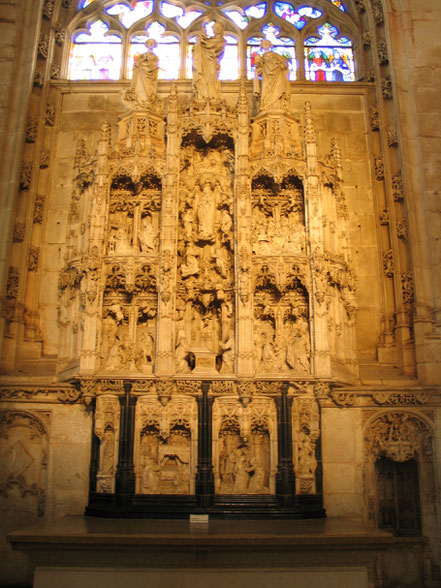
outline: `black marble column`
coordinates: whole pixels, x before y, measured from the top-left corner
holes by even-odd
[[[115,502],[118,507],[124,510],[131,506],[135,492],[135,478],[133,456],[135,415],[136,397],[131,396],[131,390],[132,384],[129,382],[124,382],[124,396],[120,396],[119,399],[121,408],[120,423],[119,450],[115,481]]]
[[[295,478],[293,466],[293,450],[291,413],[292,407],[292,399],[288,397],[288,384],[282,384],[281,396],[276,399],[278,422],[278,454],[279,458],[276,476],[276,493],[278,500],[280,506],[286,508],[293,507],[295,500]]]
[[[196,477],[196,496],[200,507],[207,508],[213,504],[214,496],[214,478],[212,460],[212,409],[213,399],[208,397],[208,391],[210,386],[210,382],[202,382],[202,396],[197,398],[198,410],[198,463]]]
[[[95,432],[95,422],[96,402],[94,399],[93,422],[91,438],[91,457],[89,475],[89,498],[92,493],[96,492],[97,476],[99,467],[100,447],[100,441]]]

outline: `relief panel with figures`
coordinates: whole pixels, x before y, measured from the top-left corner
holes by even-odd
[[[186,372],[203,367],[202,357],[208,355],[212,372],[232,373],[234,368],[234,272],[233,227],[233,176],[231,167],[233,156],[232,148],[229,142],[224,143],[216,138],[202,148],[197,141],[189,140],[181,151],[181,164],[178,239],[178,275],[177,298],[176,353],[176,372]]]

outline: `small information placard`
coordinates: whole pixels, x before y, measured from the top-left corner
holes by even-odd
[[[207,514],[190,514],[190,523],[201,524],[208,524],[209,522],[209,515]]]

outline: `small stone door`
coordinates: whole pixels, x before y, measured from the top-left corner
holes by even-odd
[[[377,477],[379,527],[392,532],[397,535],[421,535],[421,518],[419,490],[418,462],[414,459],[402,462],[397,462],[381,456],[377,461],[375,465]]]

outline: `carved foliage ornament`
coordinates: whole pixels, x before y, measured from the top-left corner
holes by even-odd
[[[426,459],[432,459],[431,432],[428,426],[422,419],[411,413],[403,412],[388,412],[373,421],[368,428],[365,436],[366,446],[370,458],[375,461],[378,457],[383,456],[398,462],[404,462],[415,457],[420,456]]]
[[[380,118],[378,109],[374,107],[373,107],[369,109],[369,116],[371,128],[372,131],[376,131],[379,130],[380,126]]]

